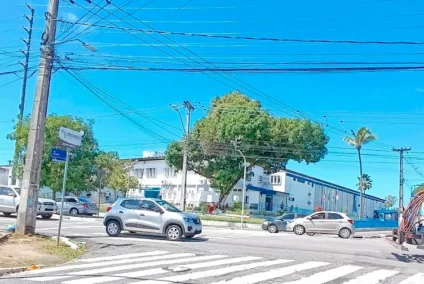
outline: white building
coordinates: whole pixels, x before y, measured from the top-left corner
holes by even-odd
[[[245,203],[251,211],[276,211],[282,208],[299,212],[310,213],[319,206],[323,209],[344,212],[351,215],[358,215],[360,203],[359,192],[345,187],[289,170],[285,170],[271,175],[266,175],[261,167],[254,167],[246,185],[247,189]],[[155,193],[163,199],[177,205],[181,204],[181,190],[182,178],[181,173],[169,166],[161,154],[152,156],[149,152],[145,152],[142,158],[136,159],[131,174],[139,179],[139,188],[131,190],[127,195],[134,196],[155,196],[150,193]],[[187,191],[186,204],[197,208],[202,202],[218,202],[219,196],[210,186],[210,181],[194,172],[189,171],[187,178]],[[372,218],[374,209],[384,208],[384,199],[364,194],[364,215]],[[235,202],[242,201],[242,179],[235,186],[223,203],[231,206]]]

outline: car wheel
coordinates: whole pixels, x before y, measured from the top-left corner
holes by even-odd
[[[268,232],[271,233],[278,233],[278,229],[276,225],[269,225],[268,228]]]
[[[303,235],[305,232],[305,228],[301,225],[296,225],[293,230],[296,235]]]
[[[181,240],[182,236],[182,232],[181,228],[177,225],[171,225],[167,228],[166,233],[167,239],[171,241],[177,241]]]
[[[75,216],[79,214],[79,212],[77,208],[73,208],[71,209],[70,209],[69,213],[71,214],[69,215],[74,215]]]
[[[5,216],[9,216],[13,213],[6,212],[3,212],[3,215]]]
[[[120,223],[114,220],[110,220],[106,225],[106,231],[109,236],[113,237],[117,237],[121,232],[121,228]]]
[[[351,234],[351,233],[350,229],[346,228],[342,228],[339,232],[339,234],[338,234],[340,238],[342,238],[346,239],[350,238]]]
[[[41,215],[42,219],[49,219],[53,216],[50,214],[43,214]]]
[[[305,233],[309,236],[314,236],[315,234],[316,233],[309,232]]]

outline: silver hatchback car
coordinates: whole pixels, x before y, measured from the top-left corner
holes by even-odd
[[[149,233],[161,234],[166,236],[169,241],[179,241],[183,236],[187,238],[191,238],[196,235],[202,233],[202,224],[198,216],[192,213],[182,211],[164,200],[151,198],[134,199],[132,198],[120,198],[112,206],[107,208],[107,212],[104,218],[104,224],[108,235],[114,237],[118,236],[123,229],[132,233],[142,232]]]
[[[355,233],[354,221],[345,214],[346,213],[327,211],[319,211],[321,212],[316,212],[306,217],[293,220],[294,221],[287,224],[287,230],[293,232],[298,235],[302,235],[306,233],[311,236],[317,233],[322,234],[332,234],[337,235],[341,238],[348,238]]]

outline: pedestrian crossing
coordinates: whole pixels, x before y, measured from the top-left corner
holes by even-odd
[[[400,271],[354,265],[335,264],[321,261],[311,261],[301,262],[289,259],[267,259],[257,256],[232,256],[218,254],[202,255],[197,255],[193,253],[173,253],[161,250],[151,251],[130,253],[125,255],[105,256],[81,259],[67,265],[48,268],[11,275],[0,278],[0,283],[15,283],[86,284],[108,283],[137,284],[165,284],[188,283],[229,284],[282,283],[297,284],[322,284],[327,283],[336,284],[374,284],[385,283],[408,284],[424,284],[424,273],[407,274]]]

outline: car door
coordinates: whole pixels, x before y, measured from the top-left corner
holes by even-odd
[[[323,212],[319,212],[314,214],[313,214],[302,220],[304,220],[303,224],[307,232],[321,233],[325,232],[325,229],[323,227],[324,223],[323,220],[325,220],[325,213]]]
[[[137,211],[136,209],[139,219],[139,228],[147,232],[160,233],[162,222],[162,210],[157,204],[150,200],[142,200],[140,207]]]
[[[140,231],[139,225],[140,221],[139,210],[138,210],[140,206],[140,201],[138,200],[133,199],[129,199],[127,200],[123,200],[120,205],[120,207],[118,210],[118,216],[122,221],[125,230],[132,231]]]
[[[335,213],[327,213],[326,224],[326,228],[327,226],[328,233],[334,234],[338,234],[339,231],[343,225],[344,221],[344,217],[339,214]]]
[[[2,190],[2,205],[3,209],[1,209],[5,212],[9,212],[13,213],[16,211],[15,200],[17,196],[17,193],[11,188],[7,187],[3,187]]]
[[[6,209],[5,196],[7,195],[6,191],[7,192],[5,188],[0,186],[0,212],[4,212],[8,211]]]

